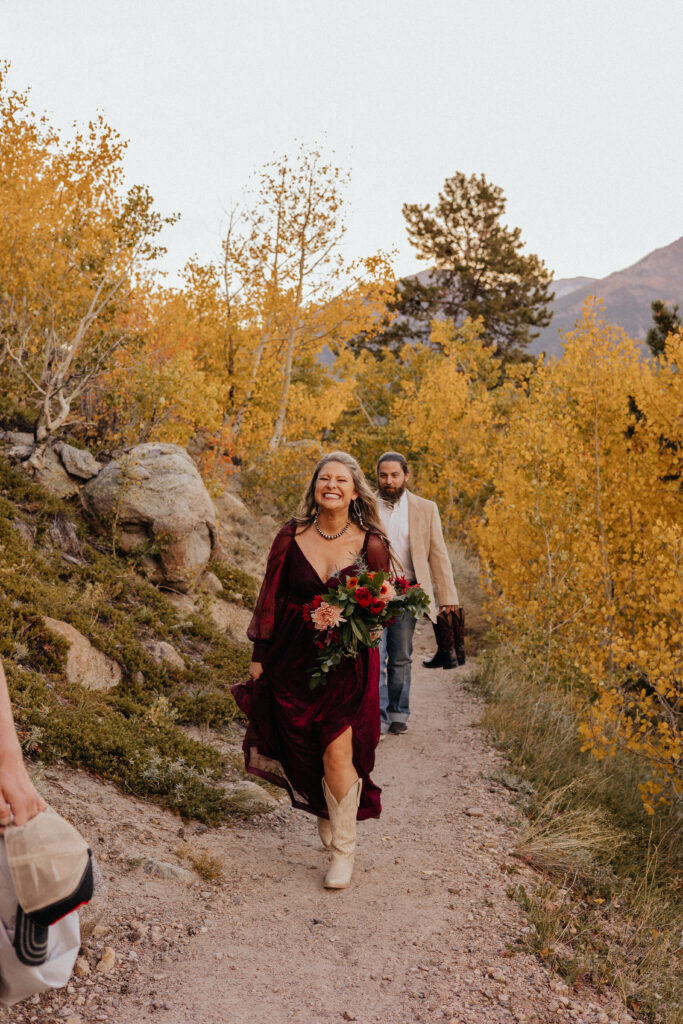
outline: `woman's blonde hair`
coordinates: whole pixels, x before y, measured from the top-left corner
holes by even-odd
[[[312,478],[304,495],[295,519],[299,523],[311,523],[316,515],[315,487],[320,473],[329,462],[337,462],[349,469],[358,496],[349,508],[349,516],[365,529],[378,534],[389,544],[379,514],[376,497],[371,489],[357,460],[345,452],[335,451],[322,457],[315,467]]]

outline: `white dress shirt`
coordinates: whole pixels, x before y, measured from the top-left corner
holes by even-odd
[[[379,496],[378,501],[380,516],[386,533],[394,553],[400,562],[406,577],[412,581],[416,580],[410,546],[408,503],[408,495],[405,490],[399,501],[393,504],[385,501]]]

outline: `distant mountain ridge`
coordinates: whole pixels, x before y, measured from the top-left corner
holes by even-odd
[[[653,251],[631,266],[613,273],[601,279],[579,277],[555,280],[551,286],[555,292],[552,322],[529,346],[528,350],[532,355],[545,351],[549,355],[560,355],[562,350],[562,339],[559,332],[572,330],[581,313],[585,300],[592,294],[603,301],[606,320],[625,329],[629,335],[644,341],[647,331],[652,324],[651,302],[660,299],[670,304],[677,303],[683,308],[683,236],[673,243]]]
[[[580,276],[566,279],[560,279],[553,281],[552,286],[556,301],[584,286],[588,286],[599,280],[595,278],[585,277]]]

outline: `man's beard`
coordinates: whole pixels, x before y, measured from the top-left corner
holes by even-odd
[[[405,483],[398,488],[392,488],[388,490],[380,486],[378,488],[378,492],[381,499],[387,503],[394,505],[400,500],[406,489],[406,485]]]

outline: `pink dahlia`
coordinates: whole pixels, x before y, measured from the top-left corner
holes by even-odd
[[[312,620],[316,629],[321,631],[336,627],[347,620],[341,614],[342,610],[339,606],[330,604],[324,601],[311,613]]]

